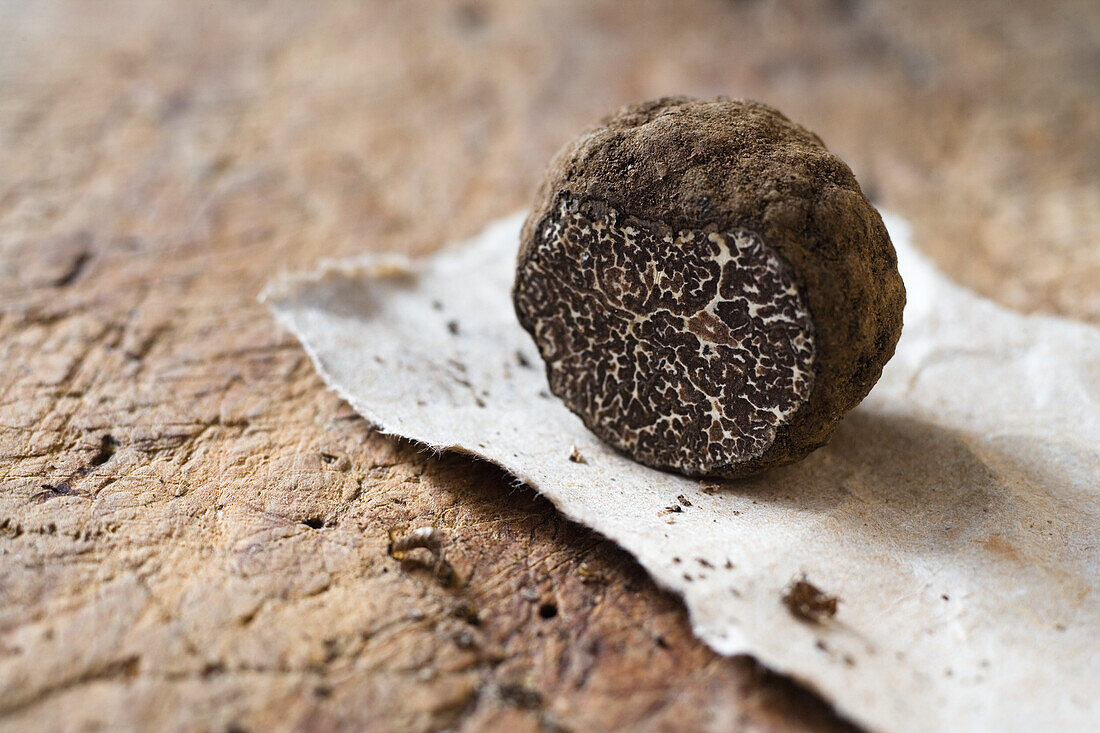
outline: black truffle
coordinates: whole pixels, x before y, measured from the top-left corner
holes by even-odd
[[[841,417],[864,397],[877,380],[900,335],[904,290],[887,232],[846,165],[827,151],[817,137],[765,105],[743,100],[667,98],[623,108],[561,149],[551,164],[523,230],[513,297],[519,321],[533,337],[545,363],[550,387],[603,440],[644,464],[693,476],[739,477],[798,459],[827,442]]]

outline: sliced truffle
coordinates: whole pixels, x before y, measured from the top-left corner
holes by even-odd
[[[644,464],[693,476],[738,477],[798,459],[826,442],[842,416],[862,399],[877,380],[900,335],[904,290],[886,229],[846,165],[827,151],[819,139],[768,106],[743,100],[669,98],[625,107],[563,148],[551,164],[523,230],[513,296],[518,319],[533,337],[545,364],[550,388],[604,441]]]

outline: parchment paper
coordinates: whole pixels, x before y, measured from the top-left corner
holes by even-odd
[[[747,653],[813,687],[855,721],[879,730],[1095,730],[1100,724],[1100,606],[1095,588],[1100,571],[1100,331],[1076,322],[1009,312],[947,281],[912,247],[903,221],[887,218],[908,292],[904,331],[896,354],[869,398],[846,418],[831,444],[800,463],[750,480],[720,483],[687,479],[641,467],[604,446],[547,389],[540,358],[514,317],[509,295],[520,217],[495,223],[473,240],[419,263],[377,257],[327,264],[314,274],[284,277],[264,294],[275,315],[302,341],[327,383],[381,429],[439,448],[469,452],[497,463],[550,498],[565,515],[593,528],[630,550],[658,582],[684,597],[696,634],[722,654]],[[838,615],[817,625],[796,618],[782,602],[785,588],[800,576],[840,599]]]

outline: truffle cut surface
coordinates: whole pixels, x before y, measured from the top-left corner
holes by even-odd
[[[808,399],[813,387],[814,325],[787,265],[756,233],[742,228],[673,231],[662,224],[638,221],[600,203],[561,196],[553,213],[543,221],[517,291],[517,308],[527,316],[547,369],[552,390],[601,437],[642,462],[693,474],[760,457],[774,441],[776,432]]]

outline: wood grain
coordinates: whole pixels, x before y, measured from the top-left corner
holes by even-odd
[[[810,693],[744,659],[719,659],[692,637],[683,609],[610,543],[559,518],[548,503],[491,468],[461,457],[433,455],[375,432],[322,386],[301,350],[254,301],[262,284],[278,271],[368,249],[424,254],[526,204],[552,151],[585,124],[621,102],[668,93],[745,95],[773,103],[816,131],[852,166],[872,197],[911,219],[921,245],[957,279],[1009,305],[1100,321],[1100,101],[1100,19],[1092,3],[637,2],[293,2],[200,4],[179,2],[0,2],[0,722],[1,729],[336,730],[842,729],[846,726]],[[400,562],[386,554],[389,529],[430,525],[443,529],[456,578],[446,583],[418,553]]]

